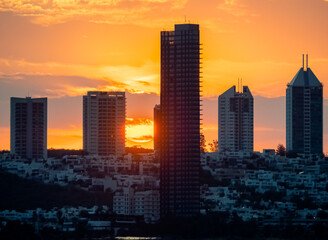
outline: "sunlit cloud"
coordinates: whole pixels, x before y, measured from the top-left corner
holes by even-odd
[[[88,91],[92,90],[115,91],[128,91],[132,93],[159,93],[159,65],[152,62],[147,62],[141,66],[127,66],[129,65],[119,66],[89,65],[81,65],[54,63],[38,63],[28,62],[24,60],[14,60],[0,59],[0,68],[2,72],[0,75],[0,81],[21,80],[26,83],[26,79],[35,77],[31,84],[36,85],[38,79],[42,79],[42,86],[51,97],[54,93],[58,96],[62,96],[67,95],[72,96],[84,94]],[[72,86],[69,78],[75,79],[78,76],[84,76],[80,78],[88,79],[87,85],[83,87],[83,82],[78,82]]]
[[[16,60],[0,59],[0,68],[2,72],[0,75],[0,82],[16,84],[21,83],[32,90],[32,86],[44,91],[46,95],[59,97],[82,95],[89,91],[99,90],[106,91],[127,91],[133,93],[154,93],[159,94],[160,90],[159,68],[159,64],[149,61],[140,66],[119,65],[115,66],[95,65],[81,65],[54,63],[38,63],[28,62],[24,60]],[[285,62],[262,61],[246,62],[222,60],[204,60],[203,69],[203,97],[209,97],[218,96],[233,85],[237,85],[238,78],[243,78],[243,85],[248,85],[254,95],[270,97],[277,97],[285,94],[285,86],[293,77],[299,69],[300,64]],[[310,65],[315,72],[318,78],[324,80],[320,75],[328,73],[326,69],[322,67],[328,62],[326,58],[320,58],[316,59],[311,59]],[[319,68],[322,71],[318,72],[313,69]]]
[[[151,62],[147,62],[147,63],[140,67],[126,66],[112,66],[102,67],[100,70],[100,75],[108,76],[112,79],[119,79],[119,81],[123,82],[132,89],[137,90],[144,92],[154,92],[159,93],[159,65]]]
[[[148,135],[150,136],[145,135],[147,136],[137,137],[132,137],[128,138],[129,143],[130,142],[137,143],[148,143],[152,141],[153,141],[153,136]]]
[[[90,1],[82,0],[54,0],[50,1],[36,0],[22,1],[10,0],[0,1],[0,11],[10,11],[19,15],[31,17],[33,22],[38,24],[45,25],[60,23],[77,18],[84,19],[94,22],[116,24],[125,24],[142,19],[144,14],[148,13],[159,6],[166,7],[168,10],[173,9],[180,9],[186,4],[187,0],[88,0]]]
[[[217,8],[220,10],[224,11],[234,16],[245,16],[247,13],[246,7],[242,4],[241,5],[240,0],[224,0],[224,2],[220,3]]]
[[[126,118],[126,138],[128,146],[140,145],[147,148],[153,148],[152,144],[153,140],[153,120],[149,119],[141,118]]]
[[[136,125],[144,125],[151,126],[153,125],[153,121],[152,119],[142,118],[128,118],[130,117],[126,118],[126,124],[127,126]]]
[[[51,75],[34,75],[14,74],[12,75],[0,75],[1,94],[0,98],[9,99],[9,97],[13,95],[20,96],[24,96],[31,95],[34,97],[39,97],[60,98],[67,96],[76,96],[85,94],[88,90],[98,90],[105,89],[108,85],[112,85],[121,86],[113,81],[96,79],[92,79],[83,77],[73,76]],[[2,89],[10,89],[6,91],[2,91]]]

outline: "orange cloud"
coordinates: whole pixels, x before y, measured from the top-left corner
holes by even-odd
[[[130,146],[139,145],[146,148],[153,148],[153,121],[152,119],[140,118],[126,118],[126,140],[127,146]]]
[[[33,22],[42,25],[47,25],[59,23],[78,18],[83,18],[96,23],[124,24],[137,21],[143,18],[143,15],[150,12],[159,6],[165,7],[169,10],[182,8],[186,4],[187,0],[91,0],[87,1],[81,0],[55,0],[51,1],[31,0],[27,2],[24,1],[8,0],[0,2],[0,11],[11,11],[19,15],[31,17]]]
[[[121,65],[117,66],[91,65],[81,65],[54,63],[34,63],[23,60],[11,60],[0,58],[0,82],[12,80],[25,82],[27,78],[42,79],[50,82],[42,82],[43,88],[49,96],[58,96],[56,97],[82,95],[89,91],[95,90],[112,91],[128,91],[132,93],[154,93],[159,94],[160,90],[159,64],[150,61],[140,66],[135,66]],[[277,97],[285,94],[285,86],[292,78],[300,66],[298,63],[266,61],[245,62],[222,60],[204,60],[203,61],[203,93],[204,97],[218,96],[233,85],[236,85],[238,78],[243,78],[243,85],[248,85],[254,95],[270,97]],[[310,59],[310,63],[319,79],[324,79],[320,76],[328,75],[328,70],[323,67],[327,64],[328,59],[322,58],[315,59]],[[76,76],[83,76],[90,79],[87,86],[71,85],[69,78],[76,78]],[[28,76],[33,74],[33,78]],[[25,74],[16,74],[21,72]],[[324,97],[328,96],[327,92]]]
[[[131,127],[129,126],[136,125],[142,125],[151,126],[153,125],[153,121],[152,119],[142,118],[128,118],[130,117],[126,118],[126,126]]]
[[[221,10],[222,10],[234,16],[245,16],[247,13],[246,7],[242,4],[241,5],[240,1],[234,0],[224,0],[224,2],[218,5],[218,9]]]
[[[54,78],[58,80],[41,83],[45,86],[47,92],[51,95],[56,94],[59,96],[63,96],[67,95],[72,96],[81,95],[91,90],[118,91],[128,91],[134,93],[146,93],[159,92],[159,77],[158,73],[159,69],[159,65],[152,62],[148,62],[141,66],[122,66],[86,65],[54,63],[38,63],[28,62],[24,60],[16,60],[0,59],[0,84],[4,78],[18,81],[20,80],[25,81],[29,74],[37,77],[35,78],[44,79]],[[69,85],[70,81],[64,83],[61,79],[73,78],[77,76],[83,76],[90,79],[89,83],[86,85],[93,85],[92,87],[73,85],[75,86]],[[50,86],[57,85],[57,88],[47,88],[46,85]],[[23,72],[25,74],[17,74]],[[116,79],[115,81],[111,79]]]

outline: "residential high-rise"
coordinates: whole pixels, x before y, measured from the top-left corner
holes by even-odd
[[[248,155],[253,152],[253,97],[248,87],[243,85],[242,92],[236,91],[236,86],[233,86],[225,92],[219,96],[218,100],[219,112],[219,130],[218,143],[220,152],[229,154],[234,155],[241,155],[245,154]]]
[[[159,151],[160,147],[161,135],[160,131],[161,127],[161,118],[160,105],[156,104],[154,108],[154,150],[157,154]]]
[[[160,97],[161,121],[160,176],[161,216],[171,215],[178,216],[193,216],[199,213],[200,209],[200,184],[199,180],[200,164],[200,56],[199,25],[193,24],[177,24],[174,31],[161,31],[161,93]]]
[[[11,97],[11,135],[10,142],[11,148],[10,150],[12,154],[18,155],[23,158],[31,160],[34,159],[36,160],[47,159],[47,98],[33,98],[29,97],[23,98],[19,98]]]
[[[125,104],[125,92],[112,92],[90,91],[83,98],[83,149],[89,153],[100,155],[115,155],[119,156],[125,153]]]
[[[323,154],[323,86],[308,66],[308,58],[306,55],[306,68],[304,65],[304,54],[303,56],[303,67],[298,72],[291,82],[287,85],[286,94],[286,148],[287,152],[293,152],[308,157],[314,154]]]

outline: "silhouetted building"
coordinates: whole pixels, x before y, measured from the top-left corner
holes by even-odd
[[[158,153],[160,148],[161,135],[160,131],[161,127],[161,116],[160,105],[155,105],[154,110],[154,151]]]
[[[47,159],[47,98],[33,98],[29,97],[23,98],[19,98],[11,97],[11,137],[10,141],[11,153],[18,155],[26,159]]]
[[[298,72],[291,82],[287,85],[286,94],[286,148],[287,152],[292,152],[307,156],[314,154],[323,154],[323,86],[308,66],[308,58],[306,55],[306,67],[304,67],[304,54],[303,56],[303,67]]]
[[[233,155],[238,155],[243,154],[250,155],[253,151],[253,135],[254,129],[253,118],[253,97],[248,87],[243,85],[242,92],[236,92],[236,87],[234,86],[219,96],[218,100],[219,122],[219,134],[218,139],[219,151],[225,153]]]
[[[199,25],[193,24],[180,24],[175,26],[175,31],[165,31],[161,32],[161,94],[160,98],[161,118],[161,145],[160,149],[161,169],[160,181],[161,211],[161,216],[171,215],[180,216],[192,216],[198,214],[200,210],[200,185],[199,181],[200,163],[200,54],[199,31]]]
[[[125,150],[125,92],[110,92],[92,91],[83,96],[83,149],[91,154],[106,155],[120,155],[124,154]]]

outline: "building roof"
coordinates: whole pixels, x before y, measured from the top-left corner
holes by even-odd
[[[322,87],[322,85],[321,83],[314,74],[310,68],[307,68],[307,70],[304,70],[304,68],[301,68],[290,83],[289,82],[288,86],[303,86]]]
[[[235,85],[233,86],[227,90],[222,94],[218,97],[220,98],[221,96],[224,97],[248,97],[252,98],[253,97],[250,90],[249,90],[248,86],[242,86],[242,92],[236,91],[236,87]]]
[[[175,24],[175,31],[180,31],[195,30],[199,30],[199,26],[198,24],[194,24],[186,23],[184,24]]]

